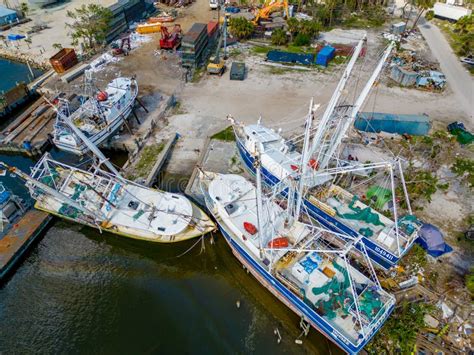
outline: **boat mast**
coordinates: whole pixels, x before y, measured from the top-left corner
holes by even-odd
[[[70,117],[67,117],[61,112],[50,102],[45,98],[46,101],[50,104],[60,117],[73,131],[84,143],[99,159],[99,165],[104,163],[107,167],[121,182],[125,182],[124,178],[121,175],[118,171],[109,160],[109,159],[105,157],[101,151],[94,145],[70,119]]]
[[[324,136],[324,134],[328,127],[328,122],[331,117],[335,107],[342,93],[349,78],[353,68],[359,56],[362,49],[363,45],[366,40],[366,34],[360,41],[359,41],[349,62],[328,104],[319,124],[319,128],[313,138],[311,149],[311,156],[315,152],[317,148],[321,146]]]
[[[340,122],[336,130],[336,133],[334,134],[328,147],[329,148],[328,152],[324,154],[323,159],[320,165],[320,168],[324,168],[328,165],[329,161],[339,146],[343,138],[347,132],[351,124],[359,112],[367,97],[378,76],[382,70],[384,65],[394,46],[395,42],[392,41],[385,51],[375,70],[372,74],[362,91],[354,105],[351,112],[350,116],[346,118],[344,123]]]
[[[301,207],[303,196],[304,180],[306,175],[310,153],[309,150],[310,137],[311,127],[313,119],[315,109],[317,109],[313,107],[314,98],[311,98],[310,103],[308,114],[305,126],[305,130],[303,150],[301,156],[300,171],[297,190],[297,197],[295,211],[295,219],[298,220],[301,211]]]
[[[256,191],[257,209],[257,225],[259,236],[259,243],[260,255],[263,259],[263,247],[262,243],[263,231],[263,220],[262,222],[263,217],[262,213],[263,211],[263,207],[261,191],[262,191],[261,170],[260,152],[257,148],[257,154],[254,160],[254,166],[256,170],[256,179],[257,187]]]
[[[20,170],[15,167],[10,166],[3,162],[0,162],[0,165],[5,167],[9,171],[19,176],[24,180],[39,189],[40,189],[53,196],[64,203],[70,205],[84,213],[95,219],[97,217],[97,213],[90,210],[83,206],[77,202],[64,195],[47,185],[31,177],[27,174]]]

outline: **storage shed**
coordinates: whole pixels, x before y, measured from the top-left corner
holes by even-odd
[[[324,46],[318,53],[316,59],[316,65],[327,66],[330,60],[334,57],[335,53],[335,48],[331,46]]]
[[[0,5],[0,26],[7,25],[18,20],[18,16],[16,12],[16,11],[10,9],[4,6]]]

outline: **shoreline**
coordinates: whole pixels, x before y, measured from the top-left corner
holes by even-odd
[[[47,62],[39,62],[34,59],[26,54],[18,52],[17,53],[13,53],[10,51],[3,48],[1,48],[0,51],[0,59],[10,60],[11,61],[23,64],[27,64],[29,63],[32,68],[38,69],[46,71],[50,70],[51,68],[50,64]]]

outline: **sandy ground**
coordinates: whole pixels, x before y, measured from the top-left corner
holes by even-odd
[[[71,47],[71,41],[68,35],[68,30],[65,25],[69,20],[67,16],[67,11],[73,10],[83,4],[98,3],[106,8],[118,0],[71,0],[71,1],[43,9],[31,7],[31,10],[28,16],[32,21],[15,27],[2,33],[6,36],[11,33],[27,35],[31,39],[32,43],[28,45],[25,41],[20,41],[5,48],[4,44],[0,42],[0,48],[7,49],[11,53],[20,53],[29,57],[35,62],[40,63],[47,61],[53,55],[58,51],[51,46],[55,43],[59,43],[64,47]],[[217,12],[209,10],[208,0],[198,0],[187,8],[179,9],[179,16],[177,21],[185,31],[189,29],[194,22],[202,21],[207,22],[213,19],[217,19]],[[27,32],[35,25],[45,25],[49,27],[39,32],[28,35]]]
[[[17,51],[22,53],[26,53],[39,62],[47,60],[58,51],[51,46],[55,43],[59,43],[64,47],[70,47],[71,45],[68,35],[68,30],[65,25],[68,20],[67,15],[67,11],[73,10],[78,7],[84,4],[98,3],[97,1],[91,0],[72,0],[72,1],[44,9],[32,8],[28,16],[32,21],[12,28],[2,33],[5,35],[12,33],[17,34],[22,34],[26,35],[29,30],[35,25],[45,25],[49,27],[39,32],[28,35],[32,42],[29,46],[25,41],[19,41],[19,45]],[[106,7],[116,2],[116,0],[101,0],[100,4]]]

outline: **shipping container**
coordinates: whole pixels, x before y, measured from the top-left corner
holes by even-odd
[[[63,48],[53,56],[49,60],[49,61],[53,68],[57,73],[63,73],[78,63],[78,60],[74,48]]]
[[[274,50],[267,52],[267,60],[275,62],[286,63],[298,64],[307,65],[311,65],[314,60],[314,55],[312,54],[292,53],[283,51]]]
[[[385,132],[390,133],[414,135],[423,136],[428,134],[431,127],[431,123],[428,115],[424,114],[420,115],[412,114],[395,114],[371,112],[360,112],[358,115],[354,123],[355,128],[361,131],[376,133]]]
[[[316,57],[316,65],[327,66],[329,62],[335,55],[335,48],[331,46],[324,46],[318,53]]]

